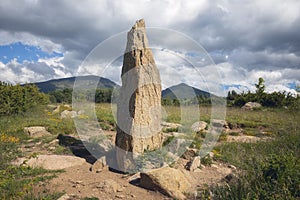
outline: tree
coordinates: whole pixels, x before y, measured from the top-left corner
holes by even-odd
[[[258,84],[255,84],[256,88],[256,93],[258,96],[262,96],[264,94],[265,90],[265,86],[264,83],[265,81],[261,76],[258,81]]]

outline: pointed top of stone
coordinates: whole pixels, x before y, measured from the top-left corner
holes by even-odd
[[[137,20],[135,24],[133,25],[132,29],[141,28],[145,28],[145,23],[144,19],[139,19],[141,20]]]

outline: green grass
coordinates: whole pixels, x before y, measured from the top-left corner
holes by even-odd
[[[215,199],[295,199],[300,198],[300,179],[299,175],[300,167],[300,132],[300,112],[296,110],[292,111],[283,109],[265,109],[250,111],[244,111],[238,108],[227,108],[226,120],[232,125],[243,129],[243,133],[249,135],[264,136],[263,131],[273,139],[250,144],[242,143],[224,143],[214,148],[213,152],[217,155],[214,159],[232,164],[238,167],[243,172],[237,181],[230,182],[226,185],[213,186],[199,192],[198,199],[206,199],[213,193]],[[54,172],[45,171],[41,169],[32,169],[28,168],[11,166],[10,162],[22,154],[18,149],[21,143],[28,143],[29,138],[23,131],[24,126],[44,126],[54,135],[52,136],[32,140],[36,142],[41,141],[46,144],[50,142],[60,134],[65,135],[76,133],[76,129],[72,120],[61,120],[58,114],[52,115],[50,109],[42,107],[26,114],[0,117],[0,134],[1,138],[0,147],[0,199],[54,199],[61,195],[57,193],[49,194],[48,192],[36,193],[33,190],[34,185],[40,182],[45,182],[55,176]],[[211,109],[207,106],[200,106],[200,119],[194,119],[187,114],[196,107],[184,107],[164,106],[164,120],[168,122],[177,123],[185,123],[189,125],[186,121],[191,120],[202,120],[209,123],[211,116]],[[96,113],[100,126],[106,130],[115,130],[116,125],[112,109],[110,104],[96,104]],[[194,141],[191,146],[200,148],[205,134],[195,134]],[[57,146],[54,153],[61,154],[70,153],[64,146]],[[154,159],[150,151],[147,158]],[[221,139],[222,140],[228,135],[223,133]],[[145,161],[143,157],[140,164],[142,166]],[[184,127],[184,131],[189,131],[188,127]],[[165,158],[165,151],[160,156]],[[171,138],[166,142],[171,142]],[[206,159],[201,161],[205,163]],[[181,118],[184,116],[185,121]],[[102,138],[94,138],[97,140]]]
[[[246,130],[255,132],[257,128],[263,124],[268,131],[272,132],[273,139],[268,141],[263,141],[251,144],[247,143],[225,143],[220,146],[216,147],[214,151],[218,153],[217,160],[233,164],[243,171],[240,175],[238,179],[225,185],[218,185],[210,187],[205,190],[199,191],[199,199],[208,199],[211,193],[214,195],[214,199],[292,199],[300,199],[300,136],[299,111],[292,112],[284,110],[272,109],[248,112],[240,112],[236,109],[229,109],[227,117],[232,122],[245,124]]]
[[[69,122],[64,122],[60,121],[58,116],[49,115],[49,111],[45,107],[35,108],[32,112],[28,112],[21,115],[1,116],[0,119],[0,161],[0,199],[54,199],[51,197],[57,196],[57,194],[37,194],[33,193],[33,187],[40,182],[45,182],[54,177],[58,171],[50,171],[42,169],[34,169],[22,166],[21,167],[13,166],[10,163],[18,157],[22,155],[19,148],[22,143],[29,143],[30,138],[24,133],[23,128],[27,126],[45,126],[47,129],[52,131],[53,136],[40,138],[41,139],[31,139],[31,142],[37,142],[41,141],[45,143],[48,143],[55,138],[57,133],[61,132],[69,134],[71,132],[69,128]]]
[[[45,182],[55,177],[57,172],[58,173],[62,171],[51,171],[40,168],[33,168],[21,166],[22,167],[13,166],[9,166],[5,169],[0,170],[0,199],[28,199],[29,196],[33,197],[33,189],[34,185],[40,182]]]

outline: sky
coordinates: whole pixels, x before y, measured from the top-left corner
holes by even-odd
[[[81,1],[53,0],[49,1],[31,0],[1,0],[0,5],[0,80],[12,83],[20,83],[44,81],[51,79],[90,74],[103,76],[120,84],[120,77],[122,61],[122,55],[117,55],[108,67],[103,66],[102,59],[110,58],[107,52],[113,52],[115,46],[119,48],[117,52],[124,52],[126,42],[126,33],[138,19],[145,18],[149,42],[161,75],[163,88],[183,82],[201,89],[214,91],[214,85],[221,85],[225,92],[229,90],[244,91],[254,91],[259,77],[264,78],[267,92],[286,91],[296,94],[295,88],[300,84],[300,0],[246,0],[242,1],[234,0],[200,0],[196,1],[178,0],[134,0],[130,1],[122,0],[91,0]],[[91,57],[91,52],[95,51],[95,47],[101,55]],[[113,41],[119,45],[113,46],[103,45],[107,42]],[[202,48],[195,49],[189,48],[194,43]],[[86,60],[96,59],[88,66]]]

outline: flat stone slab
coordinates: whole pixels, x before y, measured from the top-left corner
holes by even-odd
[[[41,167],[45,169],[52,170],[59,170],[75,166],[80,165],[86,162],[86,160],[82,158],[73,156],[61,155],[38,155],[38,156],[34,158],[30,158],[29,160],[26,160],[26,158],[21,158],[14,162],[13,164],[19,165],[24,164],[33,168],[36,168]]]
[[[51,133],[47,131],[45,127],[41,126],[33,126],[31,127],[24,127],[24,132],[28,134],[30,137],[35,138],[46,136],[50,136],[51,134]]]

